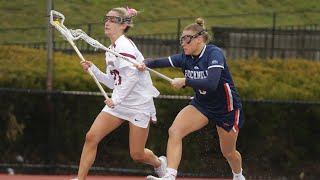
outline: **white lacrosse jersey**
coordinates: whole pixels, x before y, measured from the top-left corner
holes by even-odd
[[[93,66],[91,68],[98,80],[113,90],[112,95],[112,99],[115,106],[119,105],[133,108],[134,109],[145,109],[147,104],[149,106],[151,100],[153,103],[153,97],[157,97],[160,93],[153,85],[150,75],[148,71],[140,71],[129,62],[119,57],[118,57],[107,51],[105,54],[107,67],[106,70],[106,75],[97,69],[97,67]],[[114,44],[111,44],[108,48],[113,51],[126,57],[138,63],[140,63],[145,59],[134,43],[124,35],[122,35],[116,40]]]

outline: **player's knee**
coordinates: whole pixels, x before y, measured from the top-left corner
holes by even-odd
[[[177,139],[182,139],[181,131],[177,128],[172,126],[171,126],[168,131],[168,134],[170,138]]]
[[[224,157],[228,160],[229,160],[229,161],[237,158],[237,151],[229,151],[225,152],[222,152]]]
[[[142,152],[130,152],[131,158],[135,161],[139,162],[143,162],[144,158],[144,153]]]
[[[90,131],[88,132],[87,133],[85,139],[87,144],[88,143],[96,143],[96,141],[97,137],[96,137],[95,133],[94,133]]]

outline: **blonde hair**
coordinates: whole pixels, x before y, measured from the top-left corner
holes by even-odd
[[[110,11],[114,11],[118,13],[120,18],[121,17],[124,21],[122,22],[125,24],[127,24],[127,28],[123,31],[126,33],[132,26],[133,28],[133,19],[136,15],[137,16],[138,13],[139,12],[134,9],[132,9],[128,7],[127,8],[121,7],[116,7],[118,8],[114,8]]]
[[[195,21],[195,23],[193,23],[185,27],[184,30],[188,30],[193,31],[197,33],[201,32],[202,31],[206,31],[205,27],[204,22],[205,21],[201,18],[197,18]],[[204,41],[206,44],[210,42],[211,38],[210,34],[207,32],[206,32],[202,35],[204,40]]]

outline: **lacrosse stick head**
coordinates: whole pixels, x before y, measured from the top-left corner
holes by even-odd
[[[70,33],[72,34],[74,40],[83,39],[87,37],[88,36],[83,30],[79,29],[74,30],[70,29]]]
[[[73,38],[69,30],[70,29],[68,29],[64,26],[65,16],[61,13],[57,11],[53,10],[51,10],[50,13],[50,24],[61,33],[65,38],[69,39],[73,39]]]
[[[50,24],[53,25],[57,30],[60,27],[65,27],[64,24],[65,16],[61,13],[57,11],[53,10],[51,10],[50,15]]]
[[[104,47],[103,45],[96,40],[87,35],[83,30],[79,29],[74,30],[70,29],[70,33],[72,36],[74,40],[82,39],[83,40],[89,44],[96,49],[95,50],[95,51],[99,49],[103,49]]]

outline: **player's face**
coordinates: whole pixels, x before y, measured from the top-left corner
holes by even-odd
[[[198,48],[197,48],[199,44],[199,39],[198,41],[199,36],[194,36],[195,32],[188,30],[184,30],[180,38],[180,43],[183,48],[185,54],[188,55],[192,55],[196,52]]]
[[[114,11],[109,11],[104,18],[105,24],[104,29],[105,27],[105,35],[109,37],[114,37],[116,35],[123,34],[123,30],[125,29],[126,25],[127,24],[124,24],[120,21],[122,20],[118,13]]]

